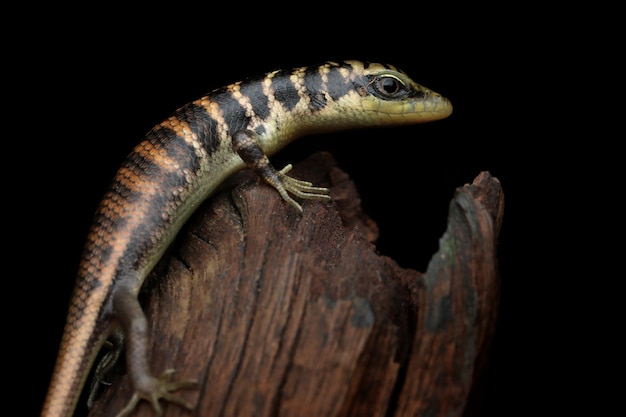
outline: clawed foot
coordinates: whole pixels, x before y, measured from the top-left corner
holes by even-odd
[[[161,399],[182,406],[189,410],[193,410],[193,405],[187,401],[172,393],[174,391],[187,388],[192,388],[198,385],[196,380],[187,380],[175,382],[168,381],[175,371],[172,369],[168,369],[162,374],[160,378],[152,378],[144,384],[144,387],[138,387],[128,404],[118,413],[116,417],[122,417],[126,416],[133,411],[136,406],[141,399],[148,401],[151,403],[157,417],[162,416],[162,410],[159,401]]]
[[[301,205],[291,198],[285,191],[287,191],[302,199],[325,200],[330,200],[329,191],[327,188],[314,186],[309,182],[296,179],[287,175],[288,172],[292,169],[292,165],[290,164],[277,172],[279,179],[280,177],[282,188],[275,186],[285,201],[289,203],[301,213],[302,209]]]

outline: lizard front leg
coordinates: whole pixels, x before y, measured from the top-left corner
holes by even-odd
[[[280,170],[276,170],[272,165],[268,158],[261,148],[256,138],[256,133],[250,130],[242,130],[236,132],[233,136],[232,142],[234,149],[250,169],[254,170],[264,181],[274,187],[279,193],[283,199],[301,213],[302,209],[301,205],[292,198],[289,193],[302,199],[322,200],[326,201],[330,200],[329,191],[327,188],[313,186],[310,182],[299,180],[286,175],[292,168],[291,163]]]

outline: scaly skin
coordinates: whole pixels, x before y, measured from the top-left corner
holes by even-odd
[[[131,412],[140,399],[151,401],[157,416],[161,414],[159,400],[163,399],[191,409],[192,405],[171,393],[177,389],[193,387],[195,381],[168,382],[169,371],[160,378],[153,377],[148,365],[149,353],[148,324],[136,297],[145,279],[187,219],[206,198],[230,175],[247,167],[253,169],[299,212],[303,209],[289,194],[302,199],[329,199],[327,190],[287,176],[290,166],[277,172],[267,158],[302,135],[373,126],[394,126],[434,121],[451,115],[452,107],[448,100],[411,80],[407,75],[390,65],[345,61],[317,66],[275,71],[218,89],[180,108],[169,118],[153,128],[133,150],[120,168],[97,210],[84,250],[59,352],[41,417],[68,417],[72,415],[94,358],[114,327],[120,323],[126,335],[126,362],[135,394],[129,404],[117,416],[122,416]]]

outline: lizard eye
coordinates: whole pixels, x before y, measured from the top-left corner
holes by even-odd
[[[370,84],[370,91],[377,96],[383,99],[396,99],[404,97],[409,93],[408,89],[404,83],[399,79],[390,75],[377,76]]]

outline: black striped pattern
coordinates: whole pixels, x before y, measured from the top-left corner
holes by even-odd
[[[71,415],[86,375],[89,355],[100,346],[112,322],[112,294],[117,288],[127,297],[137,292],[153,266],[191,213],[229,175],[247,165],[257,169],[267,182],[275,187],[285,201],[301,211],[299,204],[289,196],[288,192],[301,198],[327,199],[326,190],[289,177],[274,170],[267,157],[280,149],[301,134],[383,124],[417,123],[446,117],[452,110],[448,100],[416,84],[403,74],[395,72],[381,81],[381,73],[396,70],[394,66],[349,61],[273,72],[220,88],[178,109],[169,118],[153,128],[133,150],[116,175],[97,211],[84,251],[56,366],[41,417],[64,417]],[[403,95],[394,96],[383,82],[397,82]],[[135,335],[133,348],[148,350],[142,337]],[[233,148],[233,135],[237,136],[237,151]],[[150,375],[131,375],[136,378],[146,378]],[[404,97],[416,97],[411,102]]]

